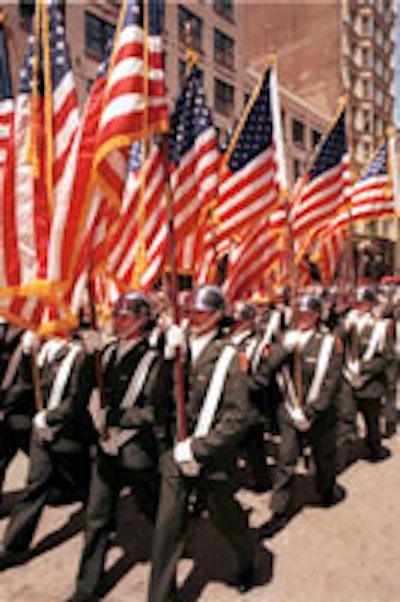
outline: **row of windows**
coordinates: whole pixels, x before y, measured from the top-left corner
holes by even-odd
[[[305,150],[306,146],[306,128],[305,124],[296,118],[291,118],[291,142],[296,146]],[[315,129],[311,129],[311,142],[313,148],[317,146],[321,138],[321,133]],[[286,130],[286,115],[283,110],[281,115],[283,131],[285,134]]]

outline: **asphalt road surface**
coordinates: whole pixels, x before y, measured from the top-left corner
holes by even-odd
[[[379,464],[371,464],[364,460],[357,461],[338,478],[346,491],[346,499],[337,506],[327,509],[317,507],[312,482],[300,465],[295,492],[297,512],[283,529],[275,533],[268,532],[267,524],[270,514],[268,506],[270,493],[256,494],[246,489],[239,489],[238,496],[249,513],[250,521],[261,547],[258,560],[261,584],[242,596],[231,584],[236,572],[235,558],[226,543],[205,518],[191,519],[185,557],[179,564],[178,577],[182,601],[231,602],[237,600],[268,602],[398,602],[400,598],[400,436],[396,435],[385,444],[392,450],[391,458]],[[0,573],[0,602],[65,602],[72,593],[81,548],[84,517],[79,504],[45,509],[31,551],[24,563]],[[151,529],[138,514],[127,491],[122,497],[119,510],[119,534],[107,557],[106,575],[102,583],[104,598],[107,602],[145,602],[150,566]],[[13,503],[25,479],[27,463],[21,454],[14,461],[6,478],[6,509]],[[5,530],[7,516],[0,519],[0,538]]]

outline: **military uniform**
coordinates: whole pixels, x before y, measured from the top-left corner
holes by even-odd
[[[30,462],[26,487],[23,495],[13,511],[5,533],[4,546],[6,552],[15,552],[28,549],[44,505],[50,501],[60,503],[86,499],[88,490],[90,461],[89,454],[89,446],[95,436],[87,406],[94,380],[92,358],[86,355],[80,343],[69,343],[65,340],[56,347],[53,341],[46,344],[42,352],[43,365],[41,377],[43,402],[46,409],[40,414],[45,420],[45,426],[33,426],[30,447]],[[45,355],[51,345],[53,354]]]
[[[334,502],[335,492],[335,431],[336,413],[334,401],[340,382],[343,357],[342,350],[335,337],[316,328],[302,333],[303,340],[302,347],[289,355],[281,345],[276,345],[260,370],[268,379],[268,375],[277,370],[277,380],[282,392],[283,402],[279,407],[278,412],[281,440],[274,478],[271,506],[274,514],[284,516],[287,512],[290,499],[290,489],[296,463],[305,439],[310,443],[316,468],[316,488],[322,503],[327,505]],[[303,432],[297,428],[292,418],[292,411],[298,404],[302,405],[307,425]],[[300,384],[295,375],[296,361],[300,361]]]
[[[89,498],[86,514],[85,541],[73,601],[91,600],[99,583],[103,570],[109,535],[114,527],[119,493],[123,485],[131,486],[140,509],[150,522],[154,523],[158,500],[159,479],[157,470],[158,456],[158,445],[165,445],[156,424],[161,421],[158,414],[166,411],[171,396],[170,373],[165,369],[162,357],[158,351],[150,348],[146,336],[138,341],[116,341],[104,349],[102,361],[105,395],[107,406],[106,417],[108,433],[98,446],[97,455],[93,463]]]
[[[387,376],[386,371],[392,356],[392,346],[388,335],[389,321],[376,317],[369,311],[358,311],[350,320],[348,330],[349,341],[347,346],[346,363],[344,370],[344,376],[350,388],[358,410],[362,413],[365,422],[366,432],[366,442],[369,458],[378,460],[387,455],[381,443],[381,435],[379,421],[381,413],[382,401],[387,389]]]
[[[152,559],[152,568],[149,597],[150,602],[160,602],[167,600],[172,587],[177,563],[183,552],[183,538],[187,500],[192,487],[196,486],[204,498],[212,521],[231,544],[237,555],[241,570],[245,571],[251,566],[254,550],[254,544],[248,529],[247,516],[235,499],[232,472],[235,468],[235,457],[238,445],[246,429],[250,409],[245,378],[241,372],[237,352],[231,347],[232,354],[222,387],[217,396],[217,408],[212,416],[209,428],[202,432],[200,425],[203,405],[209,396],[209,387],[217,364],[227,346],[218,335],[213,335],[197,359],[187,365],[187,387],[188,397],[187,412],[188,432],[192,434],[191,446],[195,461],[199,463],[199,473],[195,476],[188,476],[182,472],[170,451],[166,452],[161,459],[162,481],[160,504],[156,525]],[[168,428],[173,428],[175,418],[171,414]]]
[[[242,363],[244,363],[247,376],[250,400],[253,412],[253,423],[249,427],[243,442],[243,446],[246,451],[249,465],[254,478],[254,490],[261,492],[270,488],[272,482],[269,468],[266,463],[266,453],[264,437],[265,430],[273,432],[276,421],[276,405],[277,395],[275,379],[271,378],[268,382],[258,380],[255,376],[262,360],[264,353],[267,353],[281,326],[281,316],[278,310],[272,310],[269,315],[261,334],[250,331],[240,332],[231,336],[231,341],[238,347]]]

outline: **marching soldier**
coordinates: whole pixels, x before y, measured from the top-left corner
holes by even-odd
[[[159,478],[158,473],[158,446],[166,445],[157,429],[158,413],[167,411],[171,387],[169,370],[164,370],[163,358],[157,348],[150,348],[149,337],[153,324],[150,302],[144,294],[136,290],[121,295],[113,309],[113,321],[116,340],[106,347],[102,356],[102,366],[106,407],[101,409],[95,421],[100,435],[96,458],[93,464],[89,498],[86,515],[85,539],[73,601],[78,602],[88,601],[94,598],[103,570],[110,534],[114,528],[119,493],[123,485],[131,486],[140,509],[150,522],[154,523],[158,501]]]
[[[246,382],[240,368],[238,355],[235,347],[221,339],[220,330],[225,311],[225,302],[219,287],[204,286],[195,293],[190,314],[190,331],[188,351],[188,384],[192,385],[188,392],[187,416],[189,437],[176,443],[172,450],[166,452],[161,459],[162,486],[153,547],[152,564],[149,598],[150,602],[162,602],[168,599],[174,589],[176,565],[183,551],[183,540],[187,500],[192,488],[197,486],[204,498],[212,521],[228,540],[235,551],[239,562],[240,571],[238,585],[244,590],[251,587],[254,577],[254,565],[253,561],[255,546],[248,527],[247,516],[234,497],[234,487],[231,477],[238,445],[247,427],[249,411]],[[177,326],[167,331],[167,349],[178,347],[185,348],[184,337]],[[175,425],[171,414],[170,429]]]
[[[34,398],[31,374],[31,365],[29,360],[23,352],[23,342],[21,338],[22,331],[4,321],[0,326],[1,337],[0,342],[0,427],[0,504],[3,484],[7,468],[19,449],[28,454],[31,429],[31,421],[35,411]]]
[[[362,413],[365,423],[366,434],[365,441],[367,449],[367,459],[374,461],[380,461],[385,459],[390,455],[390,451],[382,445],[379,421],[382,408],[382,401],[386,392],[387,382],[386,369],[392,358],[393,350],[388,332],[389,322],[382,318],[376,317],[373,310],[377,300],[375,292],[370,288],[366,287],[358,290],[358,304],[357,311],[350,312],[346,321],[346,329],[348,336],[348,343],[346,353],[346,362],[344,370],[344,376],[349,386],[358,410]]]
[[[261,492],[267,491],[271,485],[271,479],[266,462],[266,453],[264,439],[265,417],[269,417],[268,398],[268,390],[264,388],[256,391],[250,388],[250,400],[254,416],[252,423],[249,427],[243,441],[243,446],[247,455],[247,459],[254,481],[254,491]],[[263,351],[262,347],[266,345],[265,337],[259,337],[256,331],[256,320],[257,314],[254,306],[249,303],[239,302],[235,304],[233,315],[234,323],[230,340],[238,349],[242,371],[247,375],[248,385],[250,387],[251,375],[260,360],[260,356]]]
[[[29,546],[44,506],[50,501],[57,502],[85,501],[87,497],[90,465],[89,448],[94,436],[91,419],[87,409],[90,394],[93,384],[93,368],[92,357],[86,354],[81,342],[73,340],[67,336],[54,338],[43,345],[37,361],[41,367],[41,390],[43,409],[37,411],[33,419],[33,426],[30,447],[30,461],[26,487],[23,495],[13,511],[5,533],[2,554],[2,560],[6,563],[13,560],[13,554],[26,550]],[[37,339],[31,336],[31,353],[35,352],[34,346],[38,344]]]
[[[305,296],[300,301],[298,309],[298,324],[296,329],[288,330],[283,339],[283,345],[279,344],[272,346],[270,356],[265,359],[260,367],[258,378],[268,379],[271,373],[277,370],[276,378],[282,393],[283,402],[278,410],[281,441],[274,479],[271,505],[274,520],[281,522],[287,519],[291,490],[291,485],[297,460],[304,442],[308,440],[311,445],[316,471],[316,487],[322,506],[329,506],[343,499],[343,490],[336,485],[335,474],[335,426],[336,414],[334,400],[340,381],[343,358],[342,347],[339,340],[320,327],[321,305],[317,297]]]

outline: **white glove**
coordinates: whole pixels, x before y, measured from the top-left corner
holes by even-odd
[[[175,324],[172,324],[166,331],[165,335],[165,339],[164,358],[168,360],[174,359],[178,348],[184,353],[186,352],[186,345],[187,347],[185,332],[182,327]]]
[[[33,331],[28,330],[23,333],[22,338],[22,349],[24,354],[30,354],[35,351],[37,351],[40,345],[40,337]]]
[[[95,410],[97,411],[93,411],[92,416],[93,423],[95,428],[98,433],[102,434],[105,432],[107,423],[107,408],[99,408]]]
[[[89,402],[89,412],[91,416],[93,424],[95,428],[98,433],[102,434],[106,431],[107,408],[102,408],[101,405],[100,393],[98,387],[92,388],[92,390]]]
[[[295,408],[287,404],[287,410],[291,418],[296,429],[302,432],[309,430],[311,426],[310,422],[305,415],[303,410],[297,407]]]
[[[300,332],[296,330],[292,330],[285,333],[285,334],[283,338],[283,345],[286,350],[290,352],[292,352],[297,345],[298,347],[298,345],[300,341]]]
[[[103,347],[102,335],[99,331],[92,329],[87,330],[82,330],[79,334],[82,341],[85,349],[87,353],[92,354],[96,351],[101,351]]]
[[[191,438],[186,438],[186,439],[175,444],[173,451],[173,457],[174,461],[178,464],[181,471],[185,476],[193,477],[198,476],[201,467],[194,457],[191,445],[192,441]]]
[[[54,433],[52,429],[47,422],[47,413],[44,409],[37,412],[34,416],[33,421],[33,425],[36,431],[40,438],[44,441],[52,441],[54,438]]]
[[[358,359],[351,361],[351,360],[347,363],[347,367],[350,372],[354,375],[357,376],[360,374],[360,370],[361,366],[360,365],[360,361]]]

